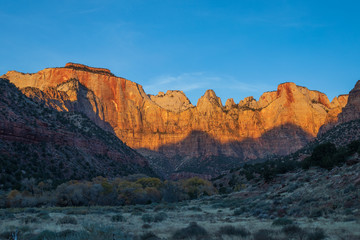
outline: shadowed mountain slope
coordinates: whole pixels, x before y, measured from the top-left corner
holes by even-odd
[[[0,188],[18,187],[22,179],[33,177],[40,180],[51,179],[55,181],[64,181],[68,179],[89,179],[99,175],[111,177],[120,176],[137,173],[153,174],[146,159],[120,141],[115,135],[100,128],[83,114],[71,112],[59,112],[33,101],[24,95],[12,84],[5,79],[0,79],[0,159],[1,163],[0,180]],[[50,93],[37,90],[39,97]]]

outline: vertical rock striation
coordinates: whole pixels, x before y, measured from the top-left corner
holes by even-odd
[[[25,74],[14,71],[7,72],[3,77],[8,79],[29,96],[37,99],[61,111],[78,111],[82,112],[104,129],[111,130],[130,147],[137,149],[145,154],[151,159],[151,152],[163,155],[168,167],[164,171],[184,170],[183,166],[193,166],[200,162],[206,162],[212,157],[218,157],[216,161],[225,157],[231,158],[238,163],[242,161],[265,157],[272,154],[287,154],[297,150],[318,134],[319,130],[322,125],[336,121],[337,117],[347,100],[347,96],[339,96],[330,103],[326,95],[317,91],[313,91],[290,82],[279,85],[276,91],[264,93],[257,102],[253,97],[246,98],[237,104],[231,99],[227,100],[224,106],[213,90],[207,90],[203,96],[199,99],[196,106],[192,105],[183,92],[179,91],[169,91],[165,94],[161,92],[157,95],[147,95],[139,84],[114,76],[108,69],[92,68],[84,65],[69,63],[63,68],[48,68],[33,74]],[[40,95],[36,89],[41,90],[46,95]],[[155,157],[152,163],[157,164]]]

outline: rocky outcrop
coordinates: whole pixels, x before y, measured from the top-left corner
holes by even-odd
[[[246,98],[237,104],[229,99],[223,107],[221,100],[213,90],[208,90],[198,101],[195,108],[181,91],[170,91],[153,96],[146,94],[141,86],[126,79],[113,76],[107,69],[92,68],[77,64],[70,64],[63,68],[49,68],[34,74],[23,74],[12,70],[3,76],[20,88],[36,87],[50,96],[43,96],[45,103],[50,98],[57,100],[52,103],[59,110],[67,111],[71,109],[83,112],[92,119],[97,119],[97,124],[106,130],[106,123],[111,127],[115,134],[129,146],[140,151],[144,150],[162,154],[169,159],[171,167],[165,171],[181,171],[183,166],[190,168],[200,162],[206,163],[212,155],[219,160],[231,157],[234,161],[228,164],[264,157],[273,154],[287,154],[300,148],[316,135],[322,125],[335,119],[340,111],[341,106],[346,102],[346,97],[341,96],[330,103],[326,95],[320,92],[310,90],[292,83],[284,83],[279,85],[276,91],[264,93],[257,102],[253,97]],[[83,88],[72,91],[69,83],[71,79],[78,82]],[[84,102],[77,108],[73,106],[78,102]]]
[[[319,129],[318,135],[321,135],[325,133],[331,129],[337,124],[338,124],[338,118],[339,114],[344,110],[342,109],[346,106],[348,99],[348,95],[341,95],[339,96],[334,98],[331,103],[331,107],[328,111],[328,113],[326,117],[324,125]]]
[[[190,101],[182,91],[174,90],[176,91],[168,90],[165,95],[163,92],[159,92],[158,95],[149,95],[150,99],[155,103],[164,109],[178,113],[186,110],[192,107],[194,107],[191,103]]]
[[[360,119],[360,79],[356,84],[354,88],[350,91],[348,98],[348,101],[346,105],[342,110],[342,111],[339,115],[339,123],[343,123],[348,122],[354,120]]]

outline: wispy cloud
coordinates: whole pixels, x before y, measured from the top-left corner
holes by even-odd
[[[213,76],[208,75],[202,72],[196,72],[192,73],[184,73],[176,76],[168,75],[159,76],[154,78],[150,80],[151,84],[146,84],[144,87],[149,93],[154,94],[159,91],[174,90],[190,91],[200,89],[205,89],[214,82],[222,80],[221,78]]]

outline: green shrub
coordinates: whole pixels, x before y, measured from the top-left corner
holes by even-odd
[[[64,217],[63,217],[59,219],[58,220],[56,224],[60,225],[61,224],[71,224],[76,225],[77,223],[77,222],[76,218],[70,216],[66,216]]]
[[[50,213],[48,213],[44,211],[41,212],[36,215],[36,216],[44,220],[47,220],[51,218],[49,214]]]
[[[233,226],[229,225],[230,226],[223,226],[219,229],[218,234],[221,235],[237,236],[246,237],[250,235],[250,232],[244,228],[242,227],[237,228]]]
[[[145,222],[147,223],[154,222],[154,220],[155,220],[153,216],[149,214],[146,214],[142,215],[141,219]]]
[[[177,230],[173,235],[173,239],[195,239],[193,238],[199,239],[203,238],[206,239],[209,235],[207,231],[202,227],[197,224],[196,222],[191,222],[188,227]]]
[[[238,216],[244,213],[244,209],[242,208],[237,208],[239,209],[235,209],[233,214],[234,216]]]
[[[155,233],[149,232],[147,233],[146,233],[140,236],[140,239],[143,240],[162,240],[154,234]]]
[[[287,225],[282,228],[282,232],[286,234],[288,236],[300,236],[304,234],[304,231],[299,227],[295,225]]]
[[[143,224],[142,227],[143,229],[147,229],[151,228],[151,225],[149,224]]]
[[[349,154],[351,155],[359,151],[360,149],[360,141],[358,140],[354,141],[353,141],[347,146]]]
[[[316,228],[313,232],[309,233],[307,237],[307,240],[321,240],[326,238],[326,236],[324,230],[320,228]]]
[[[336,146],[332,143],[326,143],[316,146],[314,149],[311,156],[304,159],[302,163],[302,168],[307,169],[312,166],[318,166],[329,170],[333,168],[334,166],[339,164],[343,162],[345,158],[344,157],[344,153],[340,152],[341,151],[337,152]]]
[[[27,216],[23,218],[22,221],[22,222],[26,224],[33,223],[37,223],[38,221],[39,220],[35,217],[29,216]]]
[[[122,222],[126,219],[120,214],[116,214],[118,215],[114,215],[111,217],[111,221],[114,222]]]
[[[51,239],[55,239],[57,236],[56,232],[51,231],[47,230],[45,230],[40,233],[34,236],[27,238],[31,240],[36,240]]]
[[[154,221],[157,222],[161,222],[167,219],[168,217],[168,215],[166,213],[162,212],[158,213],[157,213],[154,218]]]
[[[253,239],[256,240],[275,240],[274,236],[273,238],[274,233],[273,231],[265,229],[262,229],[260,230],[255,233],[254,232]]]
[[[280,226],[289,225],[293,224],[293,221],[291,219],[285,218],[279,218],[275,220],[274,220],[272,224],[272,225],[276,226]]]

